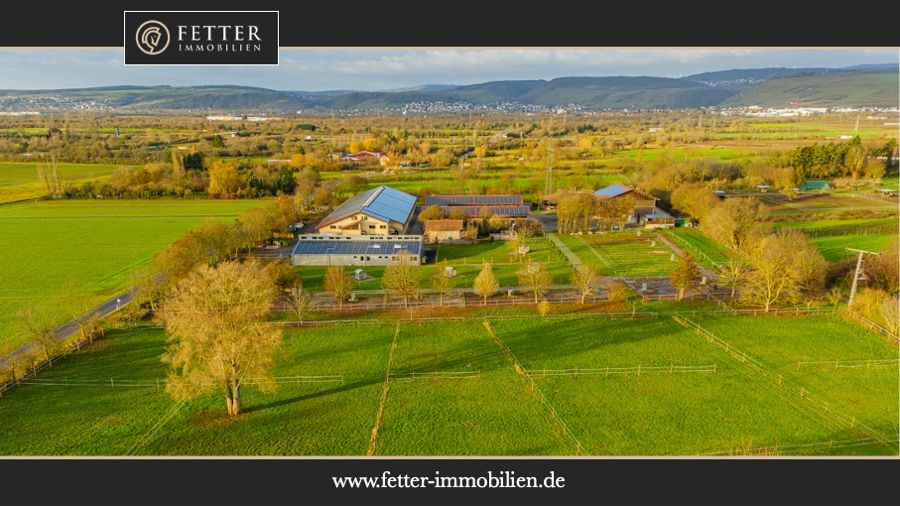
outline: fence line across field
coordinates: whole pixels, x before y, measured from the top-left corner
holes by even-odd
[[[781,453],[791,453],[804,451],[808,451],[812,449],[836,449],[860,446],[885,445],[900,441],[897,437],[884,438],[882,437],[868,437],[859,439],[819,441],[820,442],[785,445],[779,445],[764,447],[754,447],[742,450],[737,452],[733,450],[727,451],[703,453],[698,455],[705,456],[715,456],[734,455],[738,453],[750,455],[769,454],[774,452]]]
[[[900,359],[873,359],[851,360],[844,360],[836,359],[831,361],[804,361],[798,362],[797,368],[799,369],[804,366],[814,366],[816,365],[832,367],[836,369],[841,368],[888,368],[900,366]]]
[[[73,387],[82,386],[86,387],[153,388],[163,388],[169,381],[165,379],[142,380],[110,378],[106,379],[76,379],[60,378],[52,379],[31,378],[20,381],[18,384],[38,386],[64,386]],[[280,376],[272,378],[250,378],[240,381],[242,385],[278,384],[323,383],[346,382],[345,375],[322,375],[320,376]],[[209,381],[205,382],[193,382],[193,384],[200,384],[219,385],[218,381]]]
[[[626,367],[577,368],[571,369],[529,369],[524,371],[530,375],[536,377],[559,376],[602,376],[628,374],[633,374],[637,375],[646,374],[668,374],[691,373],[713,373],[717,371],[717,364],[701,365],[677,365],[671,364],[660,366],[645,366],[641,365]]]
[[[447,372],[433,372],[423,373],[415,372],[409,373],[389,374],[389,379],[394,380],[406,380],[429,379],[473,379],[480,378],[481,374],[480,371],[451,371]]]
[[[847,414],[836,409],[827,401],[819,398],[805,387],[792,384],[791,378],[785,378],[784,374],[773,371],[757,360],[682,315],[676,315],[671,317],[677,322],[686,327],[694,330],[698,335],[706,337],[708,341],[722,348],[740,361],[752,367],[755,372],[775,388],[773,392],[786,399],[805,401],[809,404],[798,403],[807,406],[824,420],[841,429],[857,429],[874,437],[885,439],[885,435],[872,427],[859,420],[854,416]]]

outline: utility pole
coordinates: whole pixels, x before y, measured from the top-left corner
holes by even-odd
[[[545,187],[545,195],[551,194],[553,190],[552,187],[552,174],[553,152],[553,148],[548,143],[547,150],[547,167]]]
[[[858,281],[860,278],[862,262],[863,262],[864,255],[868,254],[877,256],[879,253],[859,249],[849,248],[844,248],[850,251],[859,253],[852,283],[850,296],[848,302],[848,308],[852,307],[852,303],[857,290]]]

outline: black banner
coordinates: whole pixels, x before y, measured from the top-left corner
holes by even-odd
[[[0,19],[0,47],[122,47],[122,11],[134,10],[179,11],[279,10],[282,47],[448,47],[624,46],[635,47],[668,46],[791,46],[800,47],[823,46],[900,46],[900,33],[882,16],[869,22],[847,23],[834,9],[816,9],[799,2],[757,2],[743,9],[718,2],[636,4],[632,2],[564,3],[533,7],[504,2],[469,2],[461,0],[446,5],[396,1],[386,4],[351,6],[342,2],[277,2],[193,1],[158,0],[153,2],[130,1],[110,2],[62,2],[49,7],[43,2],[8,2]]]
[[[555,504],[800,504],[900,504],[896,480],[900,473],[900,460],[683,459],[655,460],[446,459],[331,459],[221,460],[151,459],[143,460],[0,460],[4,504],[260,504]],[[358,480],[369,477],[371,486],[351,486],[349,480]],[[441,487],[413,478],[440,479]],[[523,486],[533,476],[534,487]]]

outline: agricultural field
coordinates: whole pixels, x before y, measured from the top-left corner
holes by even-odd
[[[435,246],[437,262],[447,261],[447,265],[454,267],[457,273],[456,288],[470,288],[485,262],[492,262],[492,267],[502,286],[519,286],[519,281],[517,273],[527,266],[522,262],[544,262],[555,283],[562,284],[568,283],[572,271],[570,266],[560,252],[544,237],[536,236],[529,241],[530,252],[520,259],[514,258],[510,249],[505,241],[486,241],[470,245],[455,244]],[[323,291],[326,267],[310,266],[303,266],[294,268],[302,277],[304,286],[308,291]],[[358,268],[362,268],[370,278],[355,283],[355,290],[382,290],[381,280],[385,267],[372,267],[346,267],[345,271],[349,276]],[[430,288],[431,278],[438,267],[435,263],[421,266],[422,277],[421,288]]]
[[[834,262],[853,257],[857,254],[845,248],[863,249],[870,251],[882,251],[890,241],[898,237],[898,222],[896,218],[882,218],[880,219],[831,220],[785,222],[776,222],[775,226],[782,227],[798,228],[808,235],[811,241],[828,261]]]
[[[717,265],[722,265],[732,261],[738,260],[737,255],[710,238],[697,228],[690,228],[680,227],[667,231],[666,233],[676,245],[682,248],[690,254],[699,263],[708,268],[716,268]]]
[[[0,206],[0,256],[3,260],[3,268],[0,272],[0,352],[4,352],[22,343],[24,338],[14,316],[17,310],[26,307],[40,307],[48,323],[60,323],[67,318],[60,290],[71,282],[76,296],[83,295],[92,306],[108,299],[126,288],[131,274],[149,262],[154,254],[208,219],[232,220],[243,210],[258,205],[260,201],[249,200],[231,201],[195,200],[110,201],[67,200],[26,202]]]
[[[805,195],[797,198],[791,199],[779,194],[771,194],[759,198],[769,206],[772,215],[794,215],[835,213],[851,211],[867,211],[871,210],[889,212],[897,209],[897,202],[885,199],[872,195],[844,192],[831,192]]]
[[[832,407],[858,419],[879,432],[896,436],[900,427],[900,404],[898,400],[898,387],[897,348],[885,339],[866,330],[852,325],[838,317],[816,315],[795,318],[785,323],[785,317],[756,317],[755,332],[749,333],[736,327],[727,319],[695,319],[698,324],[735,347],[753,357],[776,374],[780,374],[802,386],[809,392],[827,401]]]
[[[38,178],[38,168],[42,165],[38,163],[15,162],[0,162],[0,204],[14,201],[40,197],[47,192]],[[73,183],[102,179],[107,177],[120,168],[120,165],[109,164],[61,163],[58,166],[62,182]]]
[[[623,230],[587,235],[559,235],[560,239],[584,262],[594,266],[602,275],[611,276],[666,276],[675,268],[675,262],[672,258],[674,251],[656,237],[654,233],[645,231]]]
[[[429,323],[334,324],[286,331],[275,372],[278,388],[267,394],[251,388],[244,393],[244,415],[227,418],[220,394],[210,394],[185,404],[176,404],[163,389],[165,333],[154,327],[111,331],[106,338],[66,358],[0,397],[0,455],[366,455],[378,411],[383,414],[374,447],[376,455],[573,455],[578,444],[586,455],[686,455],[751,452],[753,448],[776,448],[772,454],[897,454],[896,441],[844,447],[841,441],[865,439],[861,426],[896,433],[897,366],[868,370],[804,366],[796,372],[796,361],[896,359],[896,352],[878,336],[836,317],[698,317],[702,325],[819,396],[859,418],[855,429],[837,427],[832,419],[808,411],[803,402],[781,394],[767,379],[749,372],[745,364],[670,318],[624,320],[605,317],[515,318],[486,316],[499,340],[494,339],[479,318]],[[521,364],[531,380],[515,369],[514,359]]]

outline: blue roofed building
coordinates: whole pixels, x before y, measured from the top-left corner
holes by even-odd
[[[379,186],[350,198],[336,208],[316,226],[320,234],[346,235],[382,235],[405,234],[408,230],[414,214],[417,197],[387,186]]]
[[[512,219],[529,218],[531,206],[519,195],[431,195],[426,198],[425,206],[439,205],[445,213],[449,215],[456,211],[464,212],[466,218],[479,218],[484,216],[499,215]]]
[[[420,264],[422,260],[423,246],[423,235],[361,235],[355,236],[343,235],[300,235],[292,253],[292,264],[296,266],[328,266],[332,265],[349,266],[385,266],[397,263],[402,255],[409,255],[413,264]]]

